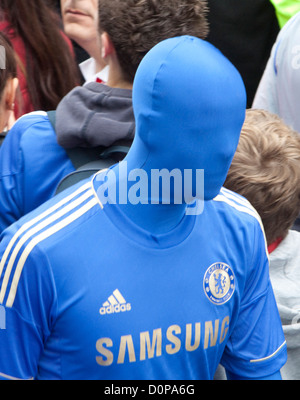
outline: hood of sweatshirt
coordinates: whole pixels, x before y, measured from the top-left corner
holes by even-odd
[[[299,266],[300,260],[300,232],[294,231],[290,231],[288,235],[282,243],[277,247],[275,251],[270,254],[270,276],[274,292],[287,341],[290,347],[296,347],[300,348],[300,270]]]
[[[84,86],[74,88],[59,104],[56,113],[56,130],[58,142],[63,148],[109,146],[115,144],[130,144],[133,140],[135,128],[134,116],[132,106],[132,91],[128,89],[112,88],[96,82],[92,82]]]

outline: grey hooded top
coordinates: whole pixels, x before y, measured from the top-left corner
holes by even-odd
[[[58,142],[63,148],[109,146],[120,142],[130,144],[134,138],[135,125],[132,104],[132,91],[128,89],[113,88],[99,83],[93,82],[81,87],[75,88],[62,100],[57,109],[56,114],[56,130]]]

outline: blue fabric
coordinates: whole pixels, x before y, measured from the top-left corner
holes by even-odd
[[[22,219],[4,232],[0,247],[3,269],[0,280],[2,303],[6,313],[6,330],[0,330],[0,377],[50,379],[212,379],[220,361],[230,372],[253,379],[271,375],[279,370],[286,361],[286,348],[274,297],[269,283],[268,264],[264,237],[258,220],[251,213],[251,206],[244,207],[242,198],[230,199],[230,192],[222,192],[222,199],[207,202],[202,216],[187,216],[176,229],[164,235],[151,235],[127,219],[116,205],[106,205],[102,208],[95,193],[99,190],[99,181],[81,187],[69,190]],[[227,281],[233,276],[232,287],[217,296],[213,283],[224,268],[229,270],[223,275]],[[22,267],[14,299],[11,305],[16,271]],[[125,301],[114,297],[117,289]],[[218,268],[210,273],[215,262]],[[74,198],[66,200],[71,193]],[[4,256],[8,248],[12,249]]]
[[[260,380],[282,380],[281,373],[278,371],[272,375],[261,378]],[[235,374],[231,373],[227,373],[227,379],[230,380],[244,380],[247,379],[242,376]]]
[[[33,113],[20,118],[6,137],[0,149],[0,201],[1,205],[0,216],[0,232],[26,214],[42,204],[54,195],[58,184],[63,177],[74,171],[74,167],[71,162],[64,149],[57,144],[57,139],[46,113]]]
[[[203,169],[205,173],[205,186],[204,195],[206,200],[213,199],[219,192],[225,180],[239,140],[241,128],[245,119],[246,97],[243,81],[235,67],[213,46],[207,42],[187,36],[168,40],[160,44],[144,58],[136,75],[133,91],[133,103],[136,122],[136,135],[133,145],[134,149],[127,158],[130,167],[132,161],[136,169],[138,162],[147,172],[155,168],[161,169],[167,166],[169,170],[178,169]]]
[[[244,86],[237,72],[215,48],[199,39],[183,37],[165,41],[150,51],[140,66],[133,90],[134,105],[137,121],[136,140],[125,161],[128,168],[127,176],[121,177],[121,165],[97,174],[93,179],[70,189],[46,203],[7,229],[2,236],[0,246],[0,303],[5,311],[9,329],[0,331],[0,378],[16,377],[23,379],[173,379],[212,379],[220,362],[230,373],[253,379],[276,374],[286,361],[286,344],[270,281],[267,248],[261,221],[256,212],[244,198],[221,188],[237,144],[245,110]],[[121,204],[101,201],[104,187],[109,192],[115,182],[118,187],[132,170],[143,167],[148,175],[154,168],[183,171],[187,168],[205,170],[205,202],[201,214],[187,213],[196,204]],[[105,180],[115,172],[115,180]]]
[[[136,135],[130,152],[125,160],[129,171],[135,168],[143,168],[149,177],[153,170],[166,168],[170,171],[179,170],[183,178],[182,189],[185,185],[184,170],[193,170],[192,193],[196,193],[195,170],[204,170],[204,191],[197,196],[209,201],[218,194],[224,182],[238,143],[245,116],[246,100],[245,88],[240,75],[233,65],[223,56],[221,52],[209,43],[190,36],[168,39],[155,47],[142,61],[135,77],[133,91],[133,104],[136,123]],[[183,216],[186,205],[168,207],[137,207],[132,208],[128,205],[122,205],[123,210],[139,225],[150,231],[157,230],[157,221],[160,221],[160,229],[166,231],[175,226]],[[176,189],[171,193],[170,200],[171,204],[175,203],[174,199],[178,196]],[[149,180],[149,196],[145,201],[149,204],[153,199]],[[161,203],[165,200],[160,192],[160,197],[155,199]],[[193,200],[193,196],[185,198],[187,204]]]
[[[64,148],[109,146],[121,140],[125,140],[126,145],[130,145],[134,134],[134,120],[132,108],[131,90],[108,87],[104,85],[93,82],[82,87],[77,87],[61,100],[56,113],[56,133],[53,129],[45,112],[40,111],[28,114],[20,118],[7,135],[0,149],[0,232],[24,215],[39,206],[53,196],[59,183],[65,176],[75,170]]]

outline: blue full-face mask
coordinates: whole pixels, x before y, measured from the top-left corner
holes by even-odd
[[[150,174],[151,169],[186,170],[204,170],[204,200],[211,200],[218,194],[225,180],[239,141],[240,133],[245,118],[246,100],[245,87],[240,75],[233,65],[225,58],[221,52],[209,43],[195,37],[183,36],[163,41],[152,49],[141,62],[136,75],[133,88],[133,104],[136,121],[136,132],[133,146],[126,159],[129,169],[142,168]]]
[[[202,212],[198,204],[205,206],[205,201],[210,200],[217,196],[225,180],[239,141],[241,129],[244,122],[246,107],[246,93],[242,79],[235,67],[211,44],[195,37],[183,36],[163,41],[153,48],[143,59],[136,74],[133,87],[133,105],[136,122],[136,132],[132,147],[124,160],[108,172],[112,178],[107,185],[109,194],[111,186],[115,187],[117,209],[127,216],[128,220],[152,234],[168,233],[189,215],[195,215]],[[153,192],[153,171],[169,171],[169,179],[174,170],[181,180],[179,185],[174,178],[168,192],[164,191],[165,185]],[[197,212],[189,213],[193,204],[197,204]],[[137,170],[136,176],[140,176],[140,182],[131,179]],[[202,181],[199,189],[198,171],[201,171],[200,177]],[[106,186],[99,186],[105,195]],[[195,198],[205,200],[196,203]],[[192,172],[192,178],[186,171]]]

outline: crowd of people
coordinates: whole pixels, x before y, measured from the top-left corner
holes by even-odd
[[[125,380],[295,380],[300,379],[299,359],[300,351],[300,234],[297,223],[300,212],[300,128],[297,110],[300,76],[300,7],[298,1],[278,0],[76,0],[0,0],[0,247],[0,379]],[[75,174],[77,166],[70,154],[80,154],[88,162],[89,155],[126,145],[129,151],[107,168],[75,183],[57,195],[57,188],[63,178]]]

